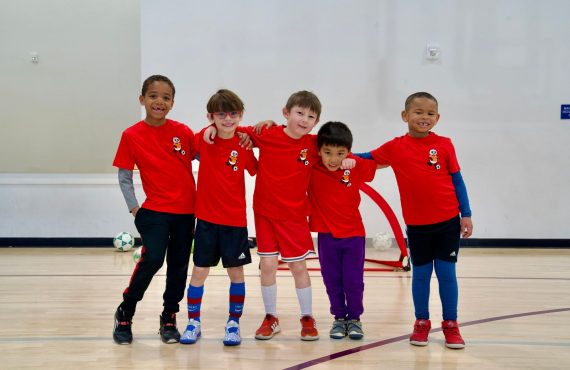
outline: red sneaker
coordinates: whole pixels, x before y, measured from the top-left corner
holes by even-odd
[[[301,317],[300,321],[302,325],[301,336],[301,340],[307,341],[311,341],[319,339],[318,331],[316,327],[316,323],[313,317],[309,315]]]
[[[419,319],[415,321],[413,333],[410,337],[410,344],[418,346],[426,346],[428,343],[428,336],[431,329],[431,324],[430,320]]]
[[[442,321],[442,327],[445,338],[445,343],[446,347],[454,349],[462,349],[465,347],[465,343],[461,336],[459,330],[459,326],[457,321],[450,320]]]
[[[270,314],[266,314],[266,315],[261,325],[257,330],[255,334],[255,338],[261,340],[267,340],[273,338],[274,335],[280,332],[279,322],[278,318]]]

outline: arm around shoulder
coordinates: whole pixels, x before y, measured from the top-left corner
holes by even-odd
[[[371,152],[364,152],[360,153],[352,153],[352,155],[365,159],[373,159]]]
[[[372,160],[376,162],[376,169],[386,168],[390,166],[387,164],[381,164],[377,163],[373,156],[371,152],[364,152],[362,153],[352,153],[352,155],[363,159]]]

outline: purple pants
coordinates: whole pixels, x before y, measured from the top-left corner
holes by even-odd
[[[318,254],[322,275],[330,303],[330,312],[336,318],[343,318],[349,320],[355,319],[359,320],[364,310],[363,305],[364,277],[365,237],[334,238],[331,233],[318,233]]]

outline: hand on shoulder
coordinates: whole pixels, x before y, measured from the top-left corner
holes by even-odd
[[[271,120],[264,120],[266,121],[261,121],[256,124],[253,128],[253,132],[258,135],[260,135],[264,127],[268,129],[272,126],[275,126],[276,124],[277,123]]]
[[[208,144],[213,144],[214,142],[214,138],[216,137],[217,133],[217,129],[214,125],[210,125],[210,126],[206,128],[203,134],[203,140]]]

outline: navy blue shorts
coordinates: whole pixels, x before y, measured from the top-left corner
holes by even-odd
[[[248,243],[248,234],[247,227],[226,226],[212,223],[198,219],[196,226],[193,257],[193,262],[195,266],[202,267],[210,267],[217,266],[221,258],[224,268],[242,266],[251,263],[251,256]]]
[[[434,224],[424,225],[407,225],[406,230],[411,257],[411,261],[413,265],[421,265],[432,262],[434,259],[438,259],[449,262],[457,262],[460,240],[460,217],[457,216],[449,220]]]

